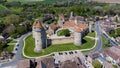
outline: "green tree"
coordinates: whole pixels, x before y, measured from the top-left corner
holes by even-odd
[[[2,51],[7,44],[6,40],[5,42],[4,40],[0,45],[0,52],[2,52]]]
[[[94,68],[102,68],[102,64],[97,60],[95,60],[93,64]]]
[[[118,28],[114,31],[116,31],[116,35],[119,36],[120,34],[120,28]]]
[[[7,16],[6,15],[4,22],[4,23],[8,25],[11,24],[19,24],[20,18],[18,15],[12,14]]]
[[[17,26],[16,31],[16,33],[20,34],[24,34],[26,31],[27,33],[27,31],[25,26]]]
[[[15,31],[15,26],[13,25],[9,25],[11,26],[7,26],[3,31],[3,36],[5,34],[10,35],[14,33]]]

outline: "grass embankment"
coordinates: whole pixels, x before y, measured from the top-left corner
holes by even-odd
[[[7,48],[8,53],[9,52],[12,52],[14,49],[14,45],[9,45]]]
[[[25,44],[25,49],[24,49],[24,52],[27,56],[30,56],[30,57],[36,57],[36,56],[46,55],[46,54],[49,54],[53,52],[59,52],[59,51],[80,50],[80,49],[92,48],[94,46],[95,40],[92,40],[90,38],[84,37],[82,42],[83,44],[81,46],[76,46],[73,43],[68,43],[68,44],[56,44],[56,45],[52,45],[44,49],[44,52],[41,53],[36,53],[34,52],[35,42],[34,39],[32,38],[32,35],[30,35],[25,39],[26,44]],[[92,36],[96,34],[94,32],[90,33],[87,36],[92,35]],[[94,34],[92,35],[92,34]]]
[[[102,37],[102,49],[105,49],[109,47],[105,45],[108,44],[109,42],[109,40],[107,40],[104,36],[100,36]]]
[[[14,40],[10,42],[7,48],[8,53],[9,52],[12,52],[14,49],[14,47],[17,42],[18,41],[14,41]]]

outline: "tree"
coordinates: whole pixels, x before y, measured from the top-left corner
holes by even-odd
[[[0,0],[0,4],[1,3],[7,2],[7,0]]]
[[[0,34],[2,32],[5,27],[5,23],[4,25],[1,21],[0,24]]]
[[[2,52],[3,48],[6,48],[4,47],[8,44],[6,43],[8,42],[4,41],[0,44],[0,52]]]
[[[116,35],[119,36],[120,34],[120,28],[118,28],[114,31],[116,31]]]
[[[5,34],[9,35],[14,33],[15,31],[15,26],[13,25],[11,25],[7,27],[3,30],[3,34]]]
[[[26,31],[27,33],[27,31],[25,26],[17,26],[16,31],[16,33],[20,34],[24,34]]]
[[[4,22],[4,23],[8,25],[13,24],[19,24],[20,18],[18,15],[12,14],[7,16],[6,15]]]
[[[95,60],[93,64],[94,68],[102,68],[102,64],[97,60]]]

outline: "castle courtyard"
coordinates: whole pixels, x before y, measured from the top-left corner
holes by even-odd
[[[24,52],[26,56],[32,57],[36,57],[45,55],[49,54],[53,52],[67,51],[73,50],[77,50],[91,48],[93,47],[95,43],[95,39],[92,39],[86,36],[96,37],[95,36],[95,32],[90,32],[92,33],[89,33],[84,37],[82,43],[84,43],[80,46],[76,46],[72,43],[63,44],[59,44],[51,45],[44,49],[42,53],[35,53],[34,51],[35,43],[33,37],[32,39],[32,35],[29,35],[25,40],[25,45]],[[23,45],[24,47],[24,42]]]

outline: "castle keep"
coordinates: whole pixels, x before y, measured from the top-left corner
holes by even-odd
[[[46,46],[46,39],[47,41],[45,29],[42,22],[37,20],[36,20],[33,25],[32,31],[33,35],[33,37],[35,40],[35,45],[34,52],[41,52],[43,48],[47,47]]]

